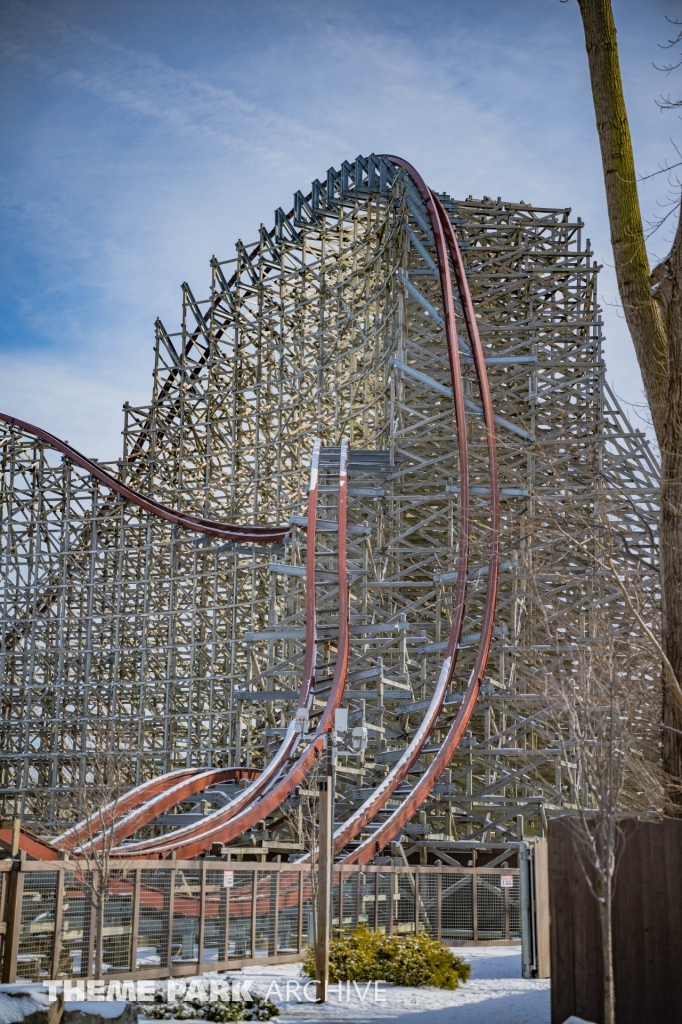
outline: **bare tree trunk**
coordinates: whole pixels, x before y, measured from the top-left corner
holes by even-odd
[[[666,412],[666,335],[660,311],[653,297],[649,280],[649,265],[642,224],[631,139],[622,85],[615,27],[610,0],[578,0],[583,21],[596,119],[601,151],[614,260],[620,296],[642,374],[645,390],[658,440],[661,445]]]
[[[670,256],[656,268],[652,276],[654,290],[662,315],[668,340],[667,377],[667,412],[661,449],[662,463],[660,534],[660,555],[662,610],[662,644],[677,679],[682,679],[682,221],[678,226]],[[664,764],[668,772],[677,780],[682,780],[682,712],[666,673],[664,673],[663,706],[663,732]],[[680,805],[682,793],[670,793],[672,799]]]
[[[612,915],[612,906],[613,884],[611,878],[605,878],[599,881],[598,890],[598,899],[603,959],[603,989],[604,1011],[604,1024],[615,1024],[615,996],[613,946]]]
[[[639,204],[632,146],[621,80],[615,27],[610,0],[578,0],[584,27],[595,112],[601,150],[615,267],[622,304],[637,356],[661,454],[660,560],[662,609],[662,647],[678,681],[682,679],[682,235],[679,224],[671,256],[650,275]],[[679,783],[682,778],[682,711],[667,672],[663,671],[663,760],[665,770],[677,783],[670,793],[670,800],[682,806]]]
[[[100,980],[102,976],[103,958],[104,905],[105,889],[102,884],[102,877],[100,873],[97,885],[95,904],[96,924],[95,947],[94,979]]]

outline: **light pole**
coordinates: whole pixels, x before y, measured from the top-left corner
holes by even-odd
[[[318,887],[318,901],[315,943],[315,956],[318,1002],[326,1002],[328,993],[331,910],[334,850],[333,845],[334,818],[335,776],[338,753],[338,736],[348,730],[348,709],[336,708],[334,727],[325,737],[325,748],[323,756],[324,769],[319,782]],[[339,914],[341,920],[343,894],[339,891]]]

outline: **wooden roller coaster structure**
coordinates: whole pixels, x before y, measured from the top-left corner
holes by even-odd
[[[346,708],[350,732],[336,744],[335,851],[346,860],[366,863],[408,834],[425,840],[509,840],[523,831],[541,833],[547,811],[574,800],[576,777],[549,719],[545,679],[555,661],[589,645],[595,629],[593,609],[607,607],[613,630],[623,623],[623,594],[569,538],[606,518],[622,542],[617,553],[619,574],[655,579],[657,467],[642,433],[632,430],[604,381],[595,264],[569,211],[435,194],[411,165],[396,156],[370,156],[332,169],[250,246],[238,241],[234,260],[213,260],[211,297],[199,302],[184,283],[182,327],[172,334],[157,320],[153,398],[148,408],[125,407],[124,456],[114,467],[95,462],[40,428],[2,414],[2,768],[0,794],[5,807],[53,834],[57,849],[75,850],[106,841],[93,833],[95,817],[74,823],[75,793],[123,772],[125,789],[110,805],[113,856],[197,856],[219,844],[262,840],[302,850],[301,791],[335,728],[337,709]]]

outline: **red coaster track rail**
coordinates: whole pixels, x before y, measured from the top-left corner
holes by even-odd
[[[500,510],[493,408],[482,349],[462,258],[453,227],[440,202],[411,164],[394,155],[384,159],[403,169],[415,185],[424,203],[433,233],[442,301],[455,416],[461,492],[456,590],[448,645],[433,698],[409,746],[389,774],[334,835],[335,850],[339,852],[369,824],[408,775],[437,724],[454,676],[466,605],[470,521],[466,409],[460,363],[453,281],[461,306],[479,389],[486,433],[490,487],[489,552],[486,595],[475,661],[460,710],[438,752],[400,807],[345,860],[367,863],[394,838],[426,799],[457,748],[473,714],[491,645],[498,583]],[[246,777],[251,783],[225,806],[195,823],[164,836],[114,847],[114,856],[176,856],[184,859],[204,853],[216,842],[229,842],[268,817],[304,780],[322,750],[343,697],[349,658],[349,606],[346,540],[348,442],[343,439],[340,452],[338,515],[338,640],[337,655],[330,695],[313,736],[303,738],[303,751],[294,757],[301,740],[292,721],[278,751],[261,772],[239,768],[180,769],[138,786],[114,803],[55,839],[52,846],[68,851],[102,843],[99,827],[104,821],[118,843],[153,820],[158,814],[212,784]],[[289,525],[260,526],[222,523],[171,509],[124,484],[100,466],[48,432],[16,418],[0,413],[2,420],[43,441],[139,508],[184,529],[242,543],[278,543],[291,531]],[[312,455],[308,511],[306,569],[306,631],[304,663],[297,708],[311,709],[316,647],[315,575],[317,506],[321,442],[316,439]]]

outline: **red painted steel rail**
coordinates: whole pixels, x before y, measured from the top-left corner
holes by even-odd
[[[102,846],[104,837],[99,835],[102,829],[112,829],[114,842],[128,834],[125,823],[134,815],[135,808],[141,808],[142,824],[147,824],[153,817],[193,794],[201,792],[214,783],[258,778],[260,770],[241,767],[218,768],[194,767],[175,770],[141,784],[97,811],[52,841],[52,847],[63,850],[72,850],[77,847],[98,849]],[[142,825],[134,825],[132,831]]]
[[[271,543],[280,541],[290,533],[290,526],[253,526],[225,523],[174,510],[124,484],[94,461],[87,458],[70,445],[45,430],[20,419],[0,412],[1,420],[39,438],[64,455],[72,462],[85,470],[113,491],[144,510],[181,528],[227,540],[238,541],[245,543]]]
[[[404,780],[423,749],[438,720],[450,687],[455,668],[466,603],[470,522],[467,429],[463,384],[461,370],[452,284],[445,231],[439,215],[439,204],[415,168],[399,157],[389,156],[388,159],[402,167],[416,184],[423,200],[432,226],[438,266],[445,325],[446,341],[452,384],[457,437],[460,484],[460,505],[457,574],[457,579],[450,634],[445,658],[431,702],[413,738],[399,760],[370,796],[334,833],[334,850],[338,853],[370,822]]]
[[[411,770],[438,721],[453,678],[465,611],[470,523],[466,416],[457,337],[450,262],[462,307],[481,398],[487,439],[491,501],[489,539],[488,581],[479,644],[463,703],[438,753],[400,808],[345,860],[365,863],[398,834],[426,798],[452,757],[473,714],[490,649],[496,601],[499,560],[499,493],[492,403],[483,354],[467,280],[455,233],[440,201],[410,164],[395,155],[386,157],[409,175],[421,195],[433,230],[443,306],[447,348],[453,389],[461,494],[456,591],[448,647],[434,695],[415,736],[395,766],[371,796],[335,833],[335,849],[339,851],[373,819]],[[339,640],[337,660],[329,699],[314,735],[294,764],[286,768],[296,747],[292,723],[275,757],[249,786],[229,804],[196,823],[168,835],[115,848],[113,856],[169,855],[187,858],[203,852],[215,842],[229,842],[271,814],[304,779],[321,751],[343,696],[348,660],[348,590],[346,564],[347,442],[342,442],[339,476],[338,549],[339,605]],[[123,484],[97,464],[47,432],[15,418],[0,414],[1,419],[42,439],[118,493],[150,513],[189,530],[245,543],[277,543],[289,532],[289,526],[248,526],[220,523],[170,509]],[[182,769],[144,784],[124,796],[111,808],[117,842],[129,835],[174,804],[241,769]],[[306,559],[306,642],[304,666],[298,707],[310,707],[315,662],[315,534]],[[53,842],[60,849],[73,849],[88,839],[93,821],[81,823]],[[316,520],[320,441],[313,452],[307,529]]]
[[[415,183],[425,204],[433,232],[439,272],[458,438],[461,502],[457,584],[448,646],[434,694],[416,733],[399,760],[370,796],[334,833],[334,849],[337,854],[368,825],[404,780],[421,753],[438,721],[454,675],[465,609],[470,525],[468,464],[465,410],[449,261],[448,255],[452,261],[482,401],[488,446],[491,501],[490,546],[486,602],[475,664],[462,706],[439,754],[407,799],[378,831],[344,859],[345,863],[368,861],[395,837],[424,801],[454,753],[471,718],[490,650],[499,566],[499,495],[493,412],[485,362],[466,276],[453,228],[440,202],[413,167],[401,158],[392,155],[387,158],[404,169]]]
[[[500,526],[499,485],[493,408],[483,352],[464,266],[454,230],[440,201],[433,196],[438,218],[443,230],[454,267],[456,280],[461,300],[482,402],[487,443],[491,504],[490,512],[488,578],[482,624],[476,657],[461,707],[433,761],[419,779],[406,799],[377,831],[344,859],[344,863],[368,863],[376,854],[393,840],[426,799],[439,778],[450,762],[472,717],[489,655],[492,638],[498,586]],[[451,679],[457,642],[451,632],[446,657],[440,674],[447,672]]]
[[[248,807],[226,820],[225,808],[206,816],[203,820],[155,841],[130,844],[114,848],[110,853],[116,857],[140,856],[147,853],[168,854],[174,852],[179,859],[186,859],[202,853],[214,843],[225,843],[236,838],[271,814],[302,783],[325,746],[327,734],[333,726],[335,713],[343,698],[348,664],[349,648],[349,605],[347,559],[347,474],[349,447],[347,439],[343,439],[340,448],[338,510],[337,524],[338,532],[337,572],[338,576],[338,636],[337,657],[329,697],[313,737],[291,768],[280,778],[272,782],[269,788]],[[316,547],[308,541],[308,549]],[[308,577],[314,581],[314,571]]]
[[[315,439],[311,460],[307,524],[308,540],[306,555],[306,635],[303,672],[297,707],[310,709],[315,668],[316,634],[315,559],[316,551],[316,532],[321,441]],[[296,745],[295,724],[292,720],[277,752],[261,772],[254,772],[254,781],[222,808],[204,817],[201,821],[172,832],[173,842],[196,835],[198,827],[202,831],[230,820],[251,803],[255,802],[282,771]],[[154,819],[158,814],[199,790],[191,787],[194,780],[184,781],[150,800],[134,812],[117,821],[111,830],[107,827],[108,841],[120,842]],[[169,835],[127,844],[124,849],[127,856],[147,856],[167,848]],[[202,788],[223,780],[219,773],[225,769],[211,769]],[[102,846],[103,836],[95,839],[95,846]],[[239,769],[227,769],[233,772]]]

